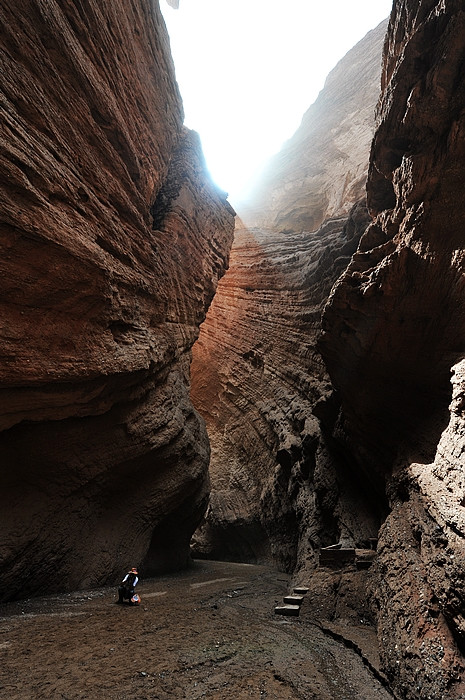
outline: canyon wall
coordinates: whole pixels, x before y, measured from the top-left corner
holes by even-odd
[[[391,511],[381,530],[373,592],[378,611],[380,650],[390,681],[402,698],[465,698],[464,668],[465,632],[463,613],[465,598],[463,579],[465,534],[464,445],[465,265],[465,206],[461,191],[465,159],[465,58],[463,2],[396,1],[385,48],[378,127],[372,148],[367,193],[373,221],[361,241],[359,250],[332,292],[323,318],[325,332],[321,347],[330,375],[341,399],[342,409],[337,427],[338,440],[380,487],[385,483]]]
[[[348,264],[369,219],[363,200],[370,144],[374,131],[374,110],[379,96],[382,49],[387,20],[363,39],[335,68],[317,102],[308,112],[297,134],[279,157],[289,173],[297,173],[281,192],[275,192],[273,181],[261,196],[284,214],[274,219],[272,229],[238,222],[228,271],[219,286],[193,352],[191,396],[206,421],[212,449],[211,466],[212,491],[207,518],[193,540],[195,555],[249,561],[272,561],[287,572],[316,564],[318,547],[340,541],[363,544],[377,533],[385,493],[377,493],[380,503],[372,503],[358,495],[352,466],[344,454],[333,449],[330,429],[323,433],[318,419],[325,415],[330,426],[338,413],[329,378],[317,347],[322,308],[335,281]],[[324,174],[301,179],[301,160],[312,143],[312,173]],[[259,198],[252,221],[264,221],[269,213]],[[331,187],[340,194],[328,196],[332,204],[320,209],[320,194]],[[338,189],[340,172],[351,163],[344,188]],[[354,110],[357,103],[364,104],[360,115]],[[252,205],[245,214],[250,223]],[[361,493],[371,485],[362,483]],[[300,210],[297,219],[290,212]]]
[[[193,353],[191,394],[195,405],[206,420],[212,451],[210,468],[212,492],[206,521],[193,540],[196,556],[256,562],[273,561],[281,570],[292,571],[315,563],[317,548],[339,541],[365,543],[376,534],[380,523],[374,504],[364,503],[350,477],[351,470],[344,456],[336,454],[322,432],[316,416],[326,416],[330,424],[335,417],[335,404],[330,381],[316,346],[322,306],[330,291],[332,283],[347,265],[367,222],[366,208],[357,204],[349,221],[344,218],[330,220],[316,232],[279,234],[264,230],[237,228],[228,271],[221,281]]]
[[[0,462],[2,475],[0,549],[1,599],[118,581],[127,566],[139,565],[145,574],[187,564],[189,540],[207,505],[209,486],[208,476],[209,446],[204,423],[189,400],[190,350],[228,260],[235,215],[206,172],[198,136],[183,127],[183,114],[164,23],[157,2],[138,0],[129,4],[112,0],[73,2],[29,0],[1,5],[1,114],[0,167],[1,187],[0,328]]]
[[[461,1],[396,0],[385,43],[377,127],[371,150],[367,189],[368,216],[360,202],[348,218],[344,185],[337,181],[327,198],[300,195],[300,183],[305,181],[304,163],[311,138],[300,137],[302,163],[297,158],[294,187],[291,161],[279,169],[280,155],[275,161],[280,175],[244,214],[252,226],[238,226],[228,274],[223,279],[194,351],[192,395],[207,422],[212,444],[212,496],[207,517],[194,542],[200,557],[222,552],[247,561],[269,559],[301,580],[317,565],[317,548],[335,542],[360,547],[380,531],[375,566],[370,570],[368,595],[377,623],[382,666],[397,697],[407,700],[451,700],[465,697],[464,554],[465,514],[465,433],[464,204],[460,191],[465,160],[465,14]],[[341,210],[326,208],[329,201],[340,201]],[[282,151],[287,161],[295,139]],[[326,187],[313,179],[318,194]]]

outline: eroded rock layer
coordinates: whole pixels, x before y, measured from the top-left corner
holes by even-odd
[[[377,619],[382,664],[395,693],[406,700],[452,700],[465,697],[464,565],[465,504],[463,474],[465,467],[464,435],[465,277],[464,201],[460,191],[465,163],[465,12],[460,1],[400,0],[394,3],[386,41],[376,135],[372,147],[368,183],[368,207],[372,221],[355,249],[363,224],[354,240],[337,220],[328,221],[317,231],[306,233],[297,208],[271,209],[268,228],[238,231],[231,266],[200,335],[193,388],[195,399],[205,416],[212,436],[212,498],[209,515],[195,543],[200,552],[234,542],[234,555],[270,557],[283,568],[307,571],[315,564],[314,549],[335,541],[361,546],[382,524],[370,588]],[[323,336],[318,343],[319,313],[333,281],[348,262],[337,257],[340,245],[353,257],[329,296],[323,318]],[[217,382],[218,394],[204,388]]]
[[[268,165],[251,191],[250,199],[241,206],[241,216],[247,225],[279,230],[316,230],[328,219],[348,214],[354,203],[364,198],[371,140],[373,136],[375,106],[379,96],[382,46],[387,26],[387,19],[373,30],[349,52],[328,75],[324,88],[304,116],[300,127]]]
[[[208,442],[203,422],[188,397],[190,349],[227,262],[234,224],[233,211],[206,175],[198,137],[182,127],[183,116],[165,29],[158,5],[150,0],[122,3],[108,0],[65,2],[28,0],[19,4],[4,2],[0,10],[1,128],[0,151],[1,205],[0,310],[0,461],[2,474],[0,548],[2,599],[115,581],[129,564],[141,564],[146,573],[187,563],[189,539],[204,510],[208,493]]]
[[[465,15],[462,2],[396,1],[386,43],[378,128],[373,144],[368,185],[368,204],[374,219],[361,241],[359,251],[333,291],[324,316],[325,333],[322,350],[333,381],[342,400],[342,412],[335,434],[362,469],[380,485],[385,483],[391,510],[381,532],[373,594],[377,602],[381,656],[393,686],[403,699],[463,698],[465,694],[463,653],[465,649],[463,565],[465,548],[463,474],[465,466],[463,358],[465,354],[465,237],[464,233],[465,205],[461,191],[465,159]],[[452,370],[454,392],[451,402],[450,379]]]
[[[255,562],[270,559],[283,570],[290,571],[315,563],[315,551],[319,546],[341,541],[365,543],[378,531],[379,523],[371,504],[365,505],[350,480],[350,465],[332,450],[314,414],[325,416],[330,424],[334,416],[330,383],[316,346],[322,306],[334,281],[347,264],[367,223],[366,209],[361,205],[356,207],[348,224],[345,218],[330,220],[319,231],[283,234],[264,230],[237,229],[228,272],[219,284],[218,290],[194,348],[191,394],[195,405],[206,419],[212,450],[211,466],[212,494],[206,521],[194,539],[196,555]]]
[[[283,209],[288,227],[282,228],[283,221],[275,222],[272,228],[237,226],[228,273],[223,277],[194,349],[192,369],[192,398],[207,423],[212,452],[211,465],[212,492],[207,519],[195,538],[196,555],[256,561],[270,559],[287,572],[315,564],[317,547],[341,541],[360,545],[376,534],[380,521],[373,503],[363,504],[352,481],[351,463],[333,448],[329,430],[322,433],[318,419],[324,415],[331,426],[337,412],[331,385],[316,345],[322,308],[335,281],[347,265],[369,220],[363,201],[354,204],[363,194],[362,182],[368,166],[368,146],[374,130],[374,112],[379,93],[383,32],[382,26],[367,35],[356,49],[348,53],[332,74],[314,109],[309,111],[291,149],[283,150],[283,162],[294,180],[288,196],[281,192],[274,203]],[[355,167],[358,185],[316,216],[315,203],[323,191],[338,186],[341,160]],[[323,178],[308,177],[297,187],[310,143],[315,146],[308,157],[313,173],[324,172]],[[308,216],[288,221],[290,198],[299,196],[301,208]],[[254,203],[261,219],[266,219],[270,211],[258,196]],[[347,158],[335,148],[334,136]],[[358,140],[349,126],[357,124]],[[362,105],[360,116],[355,109],[356,104]],[[347,74],[353,77],[347,90]]]

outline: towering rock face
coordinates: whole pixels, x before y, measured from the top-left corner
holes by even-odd
[[[0,381],[0,460],[2,475],[0,549],[0,576],[3,599],[46,591],[113,582],[129,564],[141,564],[146,573],[186,563],[189,539],[205,508],[208,491],[208,442],[203,422],[193,408],[188,397],[190,350],[227,261],[234,225],[233,211],[207,177],[197,136],[182,127],[183,114],[164,25],[157,2],[141,0],[128,4],[112,0],[69,2],[27,0],[19,5],[4,2],[1,8],[1,132]]]
[[[274,230],[315,231],[328,219],[348,214],[354,203],[364,197],[370,147],[374,126],[374,107],[379,97],[381,62],[381,48],[387,25],[387,19],[373,30],[349,52],[330,73],[318,98],[305,114],[299,129],[271,161],[252,191],[249,202],[244,204],[240,214],[247,225],[269,228]]]
[[[254,558],[270,556],[283,568],[312,566],[314,547],[337,540],[359,545],[382,524],[370,592],[377,616],[382,664],[398,696],[408,700],[465,698],[463,654],[465,650],[463,559],[465,528],[465,433],[464,202],[460,190],[465,160],[465,13],[461,1],[398,0],[394,3],[385,49],[377,128],[371,152],[368,183],[368,206],[372,221],[354,252],[366,218],[345,227],[330,219],[317,231],[306,234],[304,222],[318,221],[327,211],[305,220],[300,209],[279,192],[280,203],[261,216],[273,229],[239,230],[230,268],[204,325],[196,352],[193,396],[207,419],[212,438],[212,500],[207,521],[198,536],[197,547],[203,552],[224,546],[225,534],[237,553]],[[331,291],[323,314],[323,337],[317,342],[320,312],[331,284],[342,269],[343,274]],[[220,387],[216,395],[204,388],[213,381]]]
[[[237,225],[229,269],[221,282],[194,349],[191,394],[195,405],[206,419],[212,450],[211,466],[212,492],[208,515],[194,542],[198,555],[255,561],[271,559],[281,568],[289,571],[315,562],[315,549],[339,540],[363,544],[378,531],[380,504],[364,503],[351,480],[351,463],[332,449],[331,437],[321,432],[318,418],[325,416],[330,425],[335,417],[331,385],[316,345],[322,308],[334,282],[348,264],[369,219],[363,203],[355,204],[362,195],[363,174],[368,169],[369,143],[374,131],[374,112],[379,93],[382,48],[386,23],[363,40],[335,69],[316,105],[308,113],[290,148],[284,150],[282,159],[290,173],[296,171],[292,186],[273,202],[285,213],[274,220],[274,229]],[[299,184],[303,144],[316,144],[333,127],[332,134],[313,150],[312,173],[324,172],[324,176],[305,179],[306,196]],[[338,199],[333,197],[341,168],[342,152],[354,173],[358,173]],[[317,213],[314,201],[326,190],[331,206]],[[298,219],[290,217],[291,198],[300,200]],[[270,210],[262,208],[259,200],[256,207],[257,218],[266,219]],[[363,105],[362,116],[354,114],[356,102]],[[352,76],[350,90],[346,90],[348,73]],[[350,204],[354,207],[349,218],[346,211]],[[352,126],[359,134],[354,142]]]
[[[378,128],[372,148],[367,200],[374,219],[361,241],[360,248],[331,295],[324,317],[325,333],[322,349],[332,380],[341,397],[342,409],[336,435],[363,471],[381,488],[385,483],[391,511],[381,531],[376,580],[373,589],[379,612],[380,648],[391,682],[403,698],[464,698],[463,655],[465,648],[463,561],[465,522],[463,470],[465,466],[464,434],[465,278],[465,203],[461,192],[465,159],[464,3],[404,0],[395,3],[386,43]],[[453,371],[453,394],[451,403],[450,380]]]
[[[361,543],[378,532],[379,522],[370,503],[366,508],[350,483],[350,467],[342,456],[335,455],[321,431],[315,414],[333,418],[331,386],[316,346],[322,305],[329,293],[332,283],[346,266],[367,223],[366,208],[357,206],[348,224],[342,219],[331,220],[315,233],[278,234],[265,230],[237,229],[228,272],[221,282],[194,349],[191,393],[194,403],[206,420],[212,449],[211,465],[212,493],[206,522],[194,539],[197,555],[255,562],[270,559],[282,569],[289,571],[315,561],[315,548],[342,540],[351,541],[354,531]],[[355,499],[359,507],[352,511]]]

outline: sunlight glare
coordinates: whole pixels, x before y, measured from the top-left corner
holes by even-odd
[[[184,104],[186,126],[199,132],[206,160],[212,177],[221,188],[227,191],[233,204],[241,201],[251,181],[268,160],[297,129],[305,112],[316,99],[330,70],[366,33],[390,14],[392,0],[263,0],[180,0],[179,9],[174,9],[162,0],[161,5],[169,33],[177,78]]]

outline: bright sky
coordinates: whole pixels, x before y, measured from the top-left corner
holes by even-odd
[[[393,0],[180,0],[179,9],[174,9],[162,0],[161,5],[170,36],[177,77],[184,104],[186,126],[199,132],[210,173],[219,186],[228,192],[232,204],[240,202],[248,183],[267,161],[297,129],[305,112],[315,100],[330,70],[366,33],[389,15]]]

